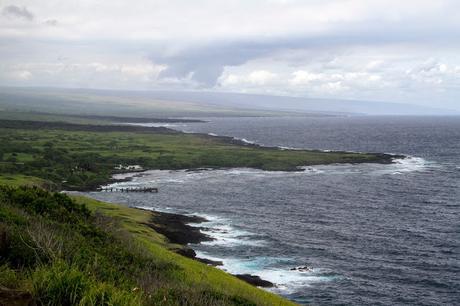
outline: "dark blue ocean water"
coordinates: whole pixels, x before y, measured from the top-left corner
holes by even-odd
[[[300,303],[315,305],[458,305],[460,301],[460,117],[365,117],[297,118],[211,118],[209,123],[179,125],[174,128],[190,131],[232,136],[271,146],[376,152],[401,153],[411,157],[391,165],[335,165],[310,167],[298,172],[268,172],[250,169],[238,169],[207,171],[151,171],[123,185],[155,185],[161,189],[159,194],[117,193],[89,193],[96,198],[131,205],[182,213],[194,213],[206,216],[211,221],[203,224],[207,232],[218,240],[194,246],[200,256],[224,260],[224,268],[230,272],[256,274],[277,284],[274,291]],[[313,269],[307,272],[291,271],[290,268],[306,264]]]

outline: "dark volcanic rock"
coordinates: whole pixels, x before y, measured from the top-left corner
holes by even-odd
[[[240,279],[250,284],[255,286],[268,288],[270,287],[274,287],[274,284],[269,281],[265,280],[262,279],[258,276],[247,274],[237,274],[233,276],[235,276]]]
[[[185,257],[186,257],[194,259],[196,258],[196,254],[194,250],[188,247],[183,246],[185,247],[178,249],[174,250],[174,252]]]
[[[159,233],[165,236],[170,242],[185,245],[191,243],[199,243],[205,241],[212,241],[213,239],[200,231],[200,228],[189,225],[189,223],[199,223],[207,221],[206,219],[196,216],[188,216],[176,214],[159,212],[152,212],[152,216],[151,221],[147,224]]]
[[[306,266],[300,266],[289,269],[292,271],[307,272],[312,271],[312,268],[308,266],[304,265]]]
[[[206,264],[209,265],[216,267],[218,266],[222,266],[223,264],[223,262],[221,261],[216,261],[205,258],[203,258],[195,257],[194,259],[201,262]]]

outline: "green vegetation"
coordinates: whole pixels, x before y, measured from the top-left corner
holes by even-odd
[[[33,301],[40,305],[294,305],[280,297],[251,286],[224,272],[176,254],[167,249],[178,247],[169,245],[167,241],[145,224],[149,217],[149,212],[104,203],[82,197],[69,198],[66,194],[48,192],[36,187],[13,187],[1,186],[0,191],[0,278],[1,304],[10,301],[18,302],[18,295],[25,301]],[[8,300],[9,293],[13,299]]]
[[[113,174],[126,171],[125,166],[139,165],[146,169],[175,169],[249,167],[271,170],[294,170],[306,165],[352,162],[390,162],[392,157],[388,155],[298,150],[283,150],[239,143],[230,138],[181,133],[163,128],[149,128],[134,126],[100,125],[105,123],[103,118],[61,117],[52,115],[34,114],[29,118],[34,121],[0,120],[0,305],[160,305],[295,305],[280,297],[252,286],[222,271],[175,253],[182,250],[183,246],[171,243],[151,227],[154,220],[150,212],[101,202],[79,196],[70,196],[49,191],[67,189],[91,189],[110,181]]]
[[[164,128],[147,128],[131,126],[107,126],[41,122],[0,120],[0,142],[2,146],[0,150],[0,181],[19,175],[32,176],[48,182],[48,186],[54,186],[58,189],[91,189],[109,181],[113,174],[121,171],[114,169],[119,165],[139,165],[146,169],[184,169],[201,168],[250,167],[268,170],[296,170],[297,167],[317,164],[371,162],[388,162],[392,160],[388,155],[339,152],[329,152],[298,150],[283,150],[235,143],[229,138],[175,132]]]

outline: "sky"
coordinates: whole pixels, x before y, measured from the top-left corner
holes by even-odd
[[[397,102],[460,110],[460,1],[456,0],[257,0],[166,0],[103,1],[97,0],[43,0],[17,1],[0,0],[0,86],[33,86],[143,90],[189,90],[268,94],[303,97],[351,99],[359,100]]]

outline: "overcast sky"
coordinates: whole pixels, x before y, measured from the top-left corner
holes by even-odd
[[[244,92],[313,97],[404,102],[460,110],[460,2],[456,0],[298,0],[225,0],[198,0],[168,1],[138,0],[130,1],[64,0],[0,1],[0,85],[135,89],[169,89]]]

